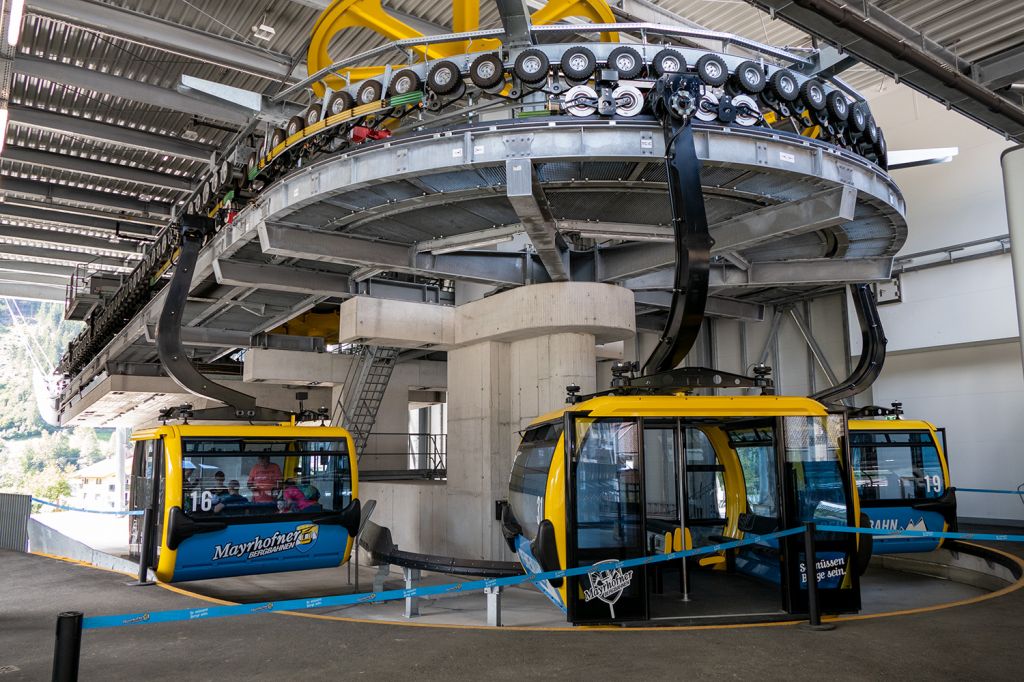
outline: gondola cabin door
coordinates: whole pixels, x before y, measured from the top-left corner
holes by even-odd
[[[593,419],[582,414],[567,412],[564,438],[567,476],[567,568],[587,566],[645,556],[644,481],[639,422],[635,419]],[[642,621],[648,618],[646,571],[641,567],[623,569],[610,567],[606,570],[567,579],[567,605],[569,620],[576,624]]]

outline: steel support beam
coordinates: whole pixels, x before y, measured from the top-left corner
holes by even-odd
[[[10,122],[18,125],[60,133],[82,138],[91,141],[97,141],[166,154],[173,156],[205,162],[209,161],[215,150],[210,146],[187,142],[171,136],[156,134],[87,119],[13,104],[10,108]]]
[[[356,238],[337,233],[309,230],[264,223],[257,228],[264,253],[313,260],[416,274],[437,278],[480,282],[490,284],[522,285],[531,281],[547,281],[546,275],[541,267],[533,268],[532,258],[525,254],[479,251],[439,255],[426,253],[417,253],[408,247]]]
[[[821,38],[917,90],[927,96],[1002,134],[1019,141],[1024,141],[1024,108],[1001,96],[968,75],[971,65],[920,32],[904,24],[872,3],[851,3],[838,0],[746,0],[751,4],[813,35]]]
[[[124,77],[19,53],[13,63],[14,71],[30,77],[105,94],[178,112],[186,113],[242,126],[249,124],[253,114],[251,110],[233,105],[187,94]]]
[[[156,230],[149,226],[127,221],[86,216],[54,210],[50,210],[15,204],[12,200],[0,204],[0,221],[7,219],[13,222],[41,223],[105,232],[113,236],[119,234],[131,237],[155,238]]]
[[[74,267],[28,261],[10,260],[6,260],[0,259],[0,271],[7,273],[27,273],[44,274],[52,277],[69,278],[74,272]]]
[[[18,179],[5,176],[0,182],[0,190],[10,193],[68,201],[117,210],[157,216],[168,216],[170,212],[170,204],[141,201],[110,192],[103,192],[39,181]]]
[[[29,13],[46,16],[65,23],[193,59],[276,80],[286,78],[291,74],[293,65],[290,57],[219,35],[210,34],[108,4],[86,0],[29,0],[27,9]]]
[[[712,264],[710,286],[714,288],[729,287],[761,287],[806,284],[833,284],[872,281],[883,281],[891,278],[893,257],[874,257],[853,260],[833,259],[806,259],[783,261],[753,261],[746,270],[730,265]],[[635,291],[670,290],[673,284],[673,274],[671,270],[661,270],[622,280],[622,285]]]
[[[258,264],[220,259],[213,262],[215,276],[218,283],[226,285],[249,287],[302,294],[320,293],[339,298],[347,298],[358,295],[364,295],[376,298],[433,303],[441,303],[441,295],[438,287],[383,279],[370,279],[357,282],[347,275],[287,266]]]
[[[226,348],[261,348],[307,352],[326,352],[324,337],[311,337],[291,335],[261,333],[253,334],[249,331],[199,327],[183,327],[181,331],[181,340],[184,345],[195,347]],[[147,341],[153,343],[156,339],[157,325],[149,324],[146,328],[145,337]]]
[[[9,196],[4,202],[6,206],[16,205],[23,208],[43,210],[62,215],[65,219],[96,218],[114,223],[129,224],[135,227],[148,226],[152,228],[154,235],[167,224],[165,219],[134,215],[128,215],[121,212],[114,212],[81,206],[57,203],[50,200],[46,200]]]
[[[40,246],[28,246],[12,244],[0,243],[0,258],[5,255],[26,258],[44,259],[48,261],[55,261],[68,264],[72,267],[77,264],[87,266],[101,266],[105,268],[123,271],[130,271],[134,266],[134,261],[104,256],[100,256],[72,251],[48,248]]]
[[[46,301],[64,302],[65,298],[65,290],[63,286],[57,287],[46,286],[38,284],[29,284],[5,282],[0,282],[0,297],[8,297],[25,300]]]
[[[495,0],[502,25],[506,35],[505,46],[509,48],[519,48],[531,45],[533,42],[530,30],[531,22],[531,13],[526,0]]]
[[[83,235],[67,231],[61,231],[30,227],[0,224],[0,238],[61,248],[69,247],[78,250],[86,250],[123,253],[127,257],[142,257],[138,242],[121,241],[115,242],[107,239]]]
[[[710,233],[714,243],[711,250],[712,256],[748,248],[771,241],[842,224],[853,219],[856,206],[857,190],[851,185],[827,190],[798,200],[751,211],[711,226]],[[600,255],[603,278],[610,281],[619,281],[672,266],[675,262],[674,247],[670,244],[640,244],[624,245],[603,250]]]
[[[17,146],[7,145],[4,151],[3,159],[34,165],[50,169],[72,171],[106,179],[127,181],[159,188],[186,191],[193,190],[189,177],[175,176],[120,164],[97,161],[82,157]]]
[[[857,282],[883,281],[891,278],[892,257],[875,257],[853,260],[831,259],[812,259],[783,261],[751,262],[750,269],[745,271],[731,266],[713,266],[711,272],[711,287],[758,287],[809,284],[841,284]]]
[[[509,201],[519,218],[545,268],[553,281],[568,281],[569,275],[565,264],[566,246],[557,230],[541,185],[534,173],[530,159],[519,158],[506,160],[507,196]]]
[[[987,58],[980,60],[973,65],[972,69],[975,80],[986,86],[995,90],[1004,88],[1014,83],[1024,81],[1024,45],[1019,45]]]
[[[711,235],[714,240],[712,254],[747,249],[768,242],[839,225],[854,219],[856,206],[857,190],[849,184],[815,194],[799,200],[768,207],[743,214],[717,224],[711,230]]]
[[[7,271],[0,268],[0,282],[11,283],[34,284],[38,284],[51,287],[66,287],[69,278],[50,275]]]
[[[765,305],[723,297],[709,296],[705,310],[708,316],[755,321],[763,321]],[[667,310],[671,305],[672,293],[668,291],[639,291],[634,294],[636,305]]]

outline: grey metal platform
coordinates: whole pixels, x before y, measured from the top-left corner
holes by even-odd
[[[320,303],[333,303],[357,294],[443,304],[453,302],[442,282],[465,281],[508,287],[547,281],[558,273],[573,280],[617,282],[636,291],[638,314],[669,307],[674,261],[664,166],[664,140],[661,126],[649,119],[586,119],[551,117],[479,122],[431,132],[408,133],[357,147],[297,170],[272,183],[215,235],[201,254],[185,315],[185,341],[197,348],[196,359],[212,361]],[[814,139],[765,128],[696,125],[696,148],[703,161],[704,191],[714,245],[709,315],[761,320],[765,305],[819,294],[850,283],[888,279],[893,256],[907,238],[903,197],[889,175],[861,157]],[[64,388],[61,423],[79,423],[81,397],[110,377],[156,371],[152,333],[163,298],[160,293]],[[545,227],[568,242],[567,254],[526,236],[541,202],[550,219]]]

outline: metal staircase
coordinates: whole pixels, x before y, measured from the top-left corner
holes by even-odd
[[[342,426],[350,431],[356,446],[357,455],[362,454],[377,417],[379,408],[396,364],[399,352],[399,348],[380,346],[361,346],[354,353],[360,358],[353,363],[346,378],[344,387],[332,415],[332,424]]]

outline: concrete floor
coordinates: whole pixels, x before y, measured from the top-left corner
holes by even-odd
[[[771,679],[960,678],[1019,679],[1024,660],[1021,635],[1024,618],[1024,589],[986,601],[922,614],[846,621],[832,632],[809,632],[790,625],[700,630],[594,630],[535,631],[439,628],[314,619],[278,614],[86,631],[83,643],[81,679],[289,680],[310,677],[364,675],[373,679],[516,679],[543,675],[576,679],[602,677],[664,679],[725,677]],[[0,672],[7,665],[18,669],[4,673],[4,680],[40,680],[49,677],[56,612],[73,609],[95,614],[194,607],[206,603],[159,587],[125,588],[126,576],[36,556],[5,552],[0,556]],[[1024,548],[1008,545],[1004,548],[1024,556]]]

